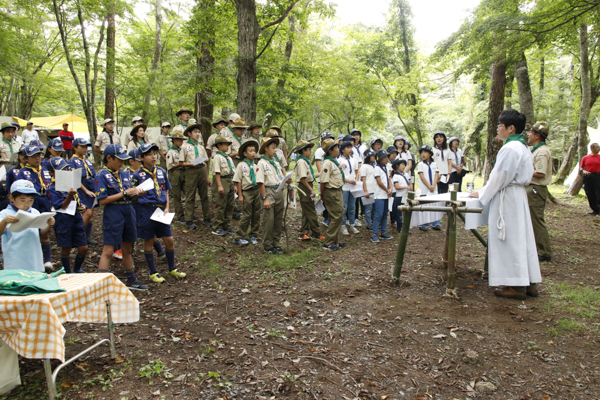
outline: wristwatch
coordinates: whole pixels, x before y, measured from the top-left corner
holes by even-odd
[[[263,200],[267,199],[267,196],[261,196],[262,201]]]

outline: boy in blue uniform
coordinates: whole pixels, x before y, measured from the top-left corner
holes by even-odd
[[[27,161],[24,151],[26,146],[22,145],[18,151],[18,164],[8,169],[6,177],[6,187],[8,191],[16,179],[20,171],[25,165]]]
[[[135,215],[131,202],[131,198],[144,193],[138,189],[132,187],[127,173],[120,170],[125,160],[130,158],[121,145],[113,144],[108,144],[103,151],[103,164],[106,166],[97,173],[95,182],[96,194],[99,204],[104,206],[103,221],[103,239],[104,245],[97,272],[109,272],[109,264],[116,245],[122,245],[123,261],[127,276],[126,286],[135,290],[149,290],[147,286],[138,281],[134,272],[132,256],[132,245],[137,239],[137,233]]]
[[[34,145],[25,146],[24,152],[27,160],[25,165],[20,171],[16,180],[23,179],[32,182],[36,191],[38,194],[34,200],[33,207],[41,213],[51,211],[51,204],[50,199],[47,195],[47,189],[51,182],[51,177],[47,169],[41,166],[42,149]],[[42,249],[44,262],[44,266],[47,271],[53,272],[51,257],[51,246],[48,232],[44,233],[40,231],[40,238]]]
[[[87,243],[91,245],[96,245],[99,243],[91,237],[94,203],[96,198],[95,192],[94,181],[96,174],[93,164],[89,160],[85,158],[90,143],[87,139],[81,138],[77,138],[73,140],[73,155],[69,162],[72,170],[78,169],[82,170],[82,187],[76,190],[81,204],[85,206],[85,210],[82,216],[83,223],[85,227]]]
[[[82,266],[88,251],[87,242],[85,238],[85,229],[83,220],[80,212],[85,211],[86,206],[81,203],[78,195],[78,191],[72,188],[69,192],[60,192],[55,189],[55,184],[53,181],[47,190],[53,206],[56,211],[54,228],[58,247],[61,249],[61,262],[66,273],[71,273],[70,260],[70,252],[73,247],[77,247],[78,251],[75,261],[74,273],[83,273]],[[52,157],[46,165],[50,173],[53,177],[55,171],[66,169],[70,169],[69,165],[62,157]],[[68,209],[73,201],[76,208]]]
[[[150,272],[150,280],[156,283],[161,283],[165,281],[159,274],[156,268],[153,251],[153,246],[158,238],[163,238],[166,248],[166,255],[169,270],[168,274],[178,278],[185,278],[186,274],[178,271],[175,266],[174,242],[170,225],[149,219],[157,209],[168,212],[169,206],[168,192],[171,188],[166,171],[160,167],[156,167],[158,156],[158,146],[146,143],[140,146],[139,150],[142,160],[141,168],[132,176],[132,184],[136,186],[149,179],[153,180],[154,188],[137,196],[136,216],[137,220],[138,236],[144,240],[144,253]]]
[[[59,157],[63,154],[64,150],[62,142],[60,138],[55,138],[50,140],[46,149],[43,159],[41,163],[42,167],[49,169],[48,166],[50,159],[54,157]]]

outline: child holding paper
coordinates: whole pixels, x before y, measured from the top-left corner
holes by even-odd
[[[208,193],[208,189],[211,185],[208,174],[208,168],[205,160],[198,164],[191,163],[201,157],[208,161],[208,156],[201,140],[201,124],[195,124],[187,127],[184,132],[184,135],[190,138],[181,146],[179,154],[179,162],[180,166],[185,168],[185,179],[184,188],[186,201],[184,215],[188,229],[196,229],[194,214],[196,192],[200,195],[204,224],[208,227],[212,227],[212,223],[210,217],[210,210]]]
[[[366,231],[372,231],[372,226],[374,218],[374,194],[377,183],[376,183],[374,175],[375,154],[370,148],[364,152],[364,162],[360,170],[360,176],[365,194],[363,202],[365,213]]]
[[[87,139],[81,138],[77,138],[73,140],[73,155],[69,162],[73,170],[81,169],[82,173],[81,187],[77,191],[80,201],[86,208],[82,216],[84,225],[86,229],[86,239],[88,244],[93,245],[99,244],[91,235],[92,230],[93,212],[94,205],[96,198],[94,185],[94,181],[96,173],[92,162],[85,158],[88,148],[91,144]],[[97,202],[95,207],[98,207]]]
[[[355,228],[355,199],[351,191],[358,179],[359,170],[357,160],[351,157],[353,150],[353,142],[345,141],[339,145],[340,156],[338,157],[339,167],[344,174],[345,178],[345,182],[342,188],[343,192],[344,210],[342,220],[342,225],[339,232],[344,235],[349,235],[349,232],[355,234],[359,233],[358,229]]]
[[[162,237],[166,247],[166,256],[169,270],[168,274],[177,278],[185,278],[186,274],[177,270],[175,264],[174,242],[170,224],[156,221],[151,218],[158,209],[163,214],[169,210],[169,203],[168,190],[172,189],[165,170],[156,166],[158,158],[158,145],[145,143],[140,146],[139,151],[141,155],[142,163],[141,168],[132,176],[132,185],[137,186],[148,180],[152,180],[154,187],[137,196],[136,212],[138,236],[144,240],[144,255],[150,270],[150,281],[157,283],[161,283],[165,281],[159,274],[156,268],[153,251],[154,241]]]
[[[70,260],[70,252],[73,247],[77,247],[78,251],[75,260],[74,273],[83,273],[82,266],[88,251],[88,247],[86,239],[84,223],[80,212],[85,211],[86,207],[80,200],[77,190],[72,188],[69,192],[65,192],[57,191],[54,182],[48,187],[48,193],[53,206],[57,213],[54,228],[58,247],[60,248],[61,254],[61,262],[66,273],[71,273]],[[68,164],[62,157],[51,157],[47,165],[50,174],[54,177],[55,171],[70,169]]]
[[[48,234],[50,226],[54,225],[54,218],[49,218],[47,227],[43,229],[28,228],[20,232],[10,232],[7,228],[8,224],[20,222],[16,215],[19,210],[30,213],[33,215],[40,215],[39,211],[32,207],[35,199],[38,194],[32,182],[25,180],[17,180],[10,187],[11,194],[9,196],[11,203],[8,207],[0,212],[0,232],[2,232],[2,248],[4,256],[4,269],[21,269],[40,272],[44,272],[44,266],[41,246],[37,245],[40,240],[40,234]]]

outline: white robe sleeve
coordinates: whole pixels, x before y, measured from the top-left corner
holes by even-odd
[[[510,184],[515,178],[519,169],[521,156],[521,152],[509,145],[505,145],[500,150],[497,156],[495,165],[486,184],[479,192],[479,199],[483,205],[487,205],[495,195]],[[521,146],[523,144],[517,143]]]

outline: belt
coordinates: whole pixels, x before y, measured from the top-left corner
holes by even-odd
[[[110,203],[107,205],[114,204],[130,204],[132,203],[128,200],[120,200],[122,201],[118,201]]]
[[[251,191],[256,190],[260,187],[257,186],[256,186],[246,189],[241,190],[243,191]]]
[[[266,189],[267,188],[274,189],[278,189],[279,187],[279,185],[266,186],[265,184]]]
[[[139,205],[151,207],[158,208],[165,208],[166,204],[154,203],[138,203]]]
[[[225,175],[220,177],[222,178],[220,179],[229,179],[233,178],[233,175]]]
[[[340,188],[336,188],[330,187],[331,188],[325,187],[325,189],[332,190],[342,190],[341,186]]]

